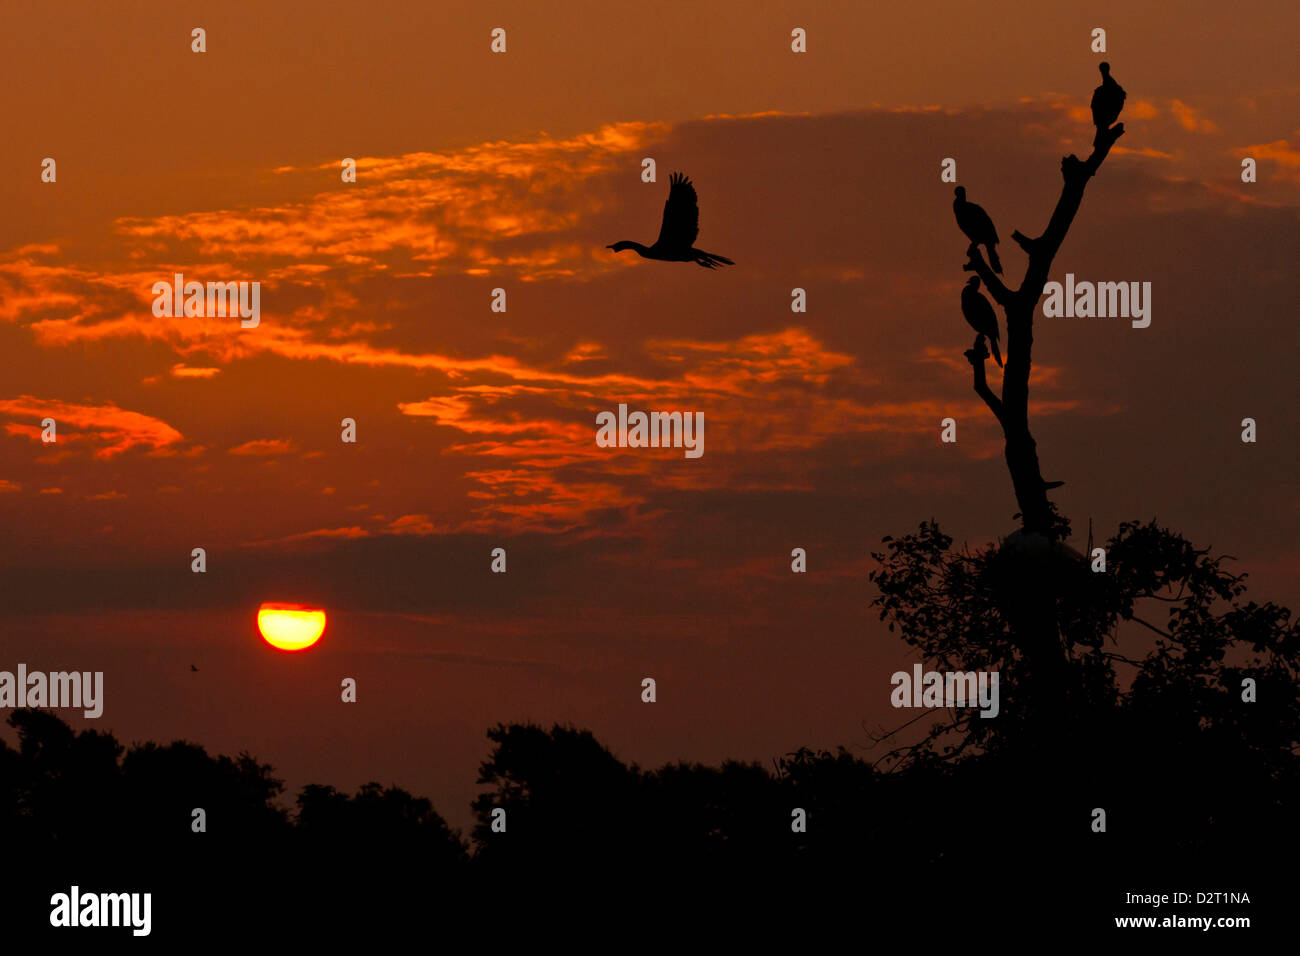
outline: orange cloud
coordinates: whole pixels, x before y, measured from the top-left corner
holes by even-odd
[[[1286,179],[1300,182],[1300,130],[1289,139],[1281,139],[1268,143],[1254,144],[1239,148],[1233,151],[1242,158],[1248,156],[1260,160],[1268,160],[1277,164],[1279,168],[1278,172]]]
[[[290,439],[258,439],[249,441],[229,449],[229,453],[235,455],[274,455],[293,453],[297,448]]]
[[[389,523],[388,528],[393,534],[435,534],[435,527],[426,514],[408,514],[395,519]]]
[[[381,259],[399,249],[422,267],[410,273],[430,275],[435,271],[463,272],[486,265],[532,275],[549,274],[560,261],[587,254],[572,244],[496,256],[485,244],[564,231],[602,208],[603,198],[586,187],[589,180],[624,163],[626,154],[637,152],[669,132],[665,124],[630,122],[607,125],[595,132],[560,140],[545,136],[529,142],[493,142],[445,153],[419,153],[358,159],[358,182],[290,203],[244,210],[223,210],[119,221],[118,228],[125,236],[155,244],[191,246],[198,256],[261,260],[283,257],[332,269],[343,258],[366,273],[385,270]],[[317,171],[303,170],[304,181],[317,179]],[[286,166],[279,172],[289,175],[301,172]],[[336,171],[333,162],[316,168]]]
[[[361,538],[370,536],[370,532],[359,526],[350,526],[315,530],[264,540],[244,542],[244,547],[259,548],[268,548],[289,545],[322,545],[331,540]]]
[[[214,210],[117,221],[115,237],[102,245],[115,257],[100,269],[67,263],[57,245],[27,245],[0,257],[0,321],[23,322],[43,346],[130,336],[169,343],[181,356],[202,352],[224,363],[259,353],[416,368],[455,368],[458,360],[435,355],[413,356],[367,346],[358,337],[383,326],[363,319],[339,325],[338,317],[362,305],[352,284],[377,275],[395,278],[455,274],[502,274],[530,281],[551,277],[594,276],[613,267],[614,259],[574,240],[571,233],[615,202],[610,187],[599,183],[670,131],[663,123],[619,123],[570,138],[488,143],[455,151],[361,159],[359,182],[272,206]],[[152,283],[180,272],[190,276],[261,280],[263,287],[263,324],[254,335],[226,317],[153,316]],[[219,369],[180,362],[169,373],[174,377],[212,377]],[[318,188],[319,171],[286,169],[283,175],[299,177],[302,188]],[[295,294],[310,301],[287,313],[272,308]]]
[[[1171,103],[1171,111],[1183,129],[1190,132],[1211,133],[1219,131],[1217,125],[1203,116],[1199,111],[1175,98]]]
[[[570,364],[608,358],[603,348],[599,344],[592,342],[583,342],[576,345],[564,358],[565,364]]]
[[[192,367],[188,366],[183,363],[177,363],[170,368],[170,373],[173,377],[180,378],[210,378],[218,374],[222,369],[215,367]]]
[[[1116,145],[1112,147],[1112,153],[1119,154],[1126,154],[1154,158],[1172,160],[1176,158],[1174,154],[1152,148],[1146,147],[1134,149],[1127,148]]]
[[[973,395],[958,402],[929,399],[903,402],[871,396],[882,385],[860,368],[854,356],[829,350],[807,329],[792,327],[780,331],[747,335],[734,340],[652,339],[643,344],[645,355],[673,373],[660,378],[611,381],[605,376],[555,376],[542,387],[530,385],[450,385],[447,393],[398,405],[402,414],[456,430],[475,440],[448,446],[443,453],[501,462],[501,466],[468,470],[463,476],[479,486],[466,494],[481,505],[458,530],[491,528],[507,522],[512,528],[565,529],[586,524],[594,512],[640,505],[655,488],[712,489],[737,487],[739,463],[768,453],[785,457],[852,434],[890,435],[894,441],[931,440],[941,418],[952,414],[982,416],[983,403]],[[640,409],[702,411],[706,419],[706,453],[686,469],[677,464],[681,453],[667,449],[646,452],[601,448],[595,444],[595,411],[615,408],[620,401]],[[744,481],[747,489],[795,487],[797,483],[786,466],[765,479],[749,474]],[[924,361],[943,361],[965,380],[970,367],[947,350],[927,349]],[[1040,415],[1058,414],[1079,407],[1077,402],[1043,397],[1035,407]],[[1060,368],[1035,368],[1034,385],[1040,388],[1057,388]],[[972,446],[966,453],[978,458],[998,452]],[[598,343],[588,343],[589,351],[604,351]]]
[[[35,420],[33,424],[10,422],[5,427],[10,434],[23,435],[37,442],[41,441],[42,429],[38,422],[47,417],[55,420],[58,443],[83,441],[101,445],[95,452],[95,458],[107,459],[137,446],[148,446],[156,452],[164,452],[183,439],[181,433],[163,421],[141,413],[122,409],[111,403],[100,406],[78,405],[24,395],[14,399],[0,400],[0,412]]]

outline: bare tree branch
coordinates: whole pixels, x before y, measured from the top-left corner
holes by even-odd
[[[1011,238],[1019,244],[1026,253],[1032,255],[1036,240],[1030,238],[1024,235],[1018,229],[1012,232]]]
[[[1041,295],[1053,261],[1078,211],[1088,180],[1093,177],[1113,145],[1125,132],[1123,123],[1119,123],[1108,129],[1098,129],[1094,142],[1094,149],[1088,159],[1082,162],[1072,154],[1062,159],[1061,165],[1064,182],[1061,196],[1041,237],[1030,241],[1033,250],[1025,278],[1019,291],[1025,297],[1032,296],[1033,307]]]
[[[1061,195],[1042,235],[1033,239],[1017,230],[1011,236],[1030,257],[1025,277],[1018,289],[1012,290],[990,269],[977,243],[968,247],[968,260],[962,269],[976,273],[1004,313],[1007,328],[1006,355],[1000,396],[994,395],[987,385],[983,360],[971,356],[978,348],[966,353],[974,371],[974,386],[1002,427],[1005,440],[1005,455],[1025,531],[1051,534],[1051,508],[1046,494],[1050,486],[1042,478],[1035,442],[1029,428],[1029,382],[1032,365],[1033,319],[1054,259],[1079,208],[1087,182],[1093,177],[1115,142],[1125,131],[1122,123],[1109,128],[1096,130],[1092,152],[1085,162],[1070,154],[1061,161],[1063,184]]]
[[[1146,667],[1143,662],[1132,659],[1116,652],[1103,652],[1103,656],[1111,660],[1118,660],[1133,666],[1140,668]]]
[[[1176,639],[1171,634],[1155,626],[1136,616],[1128,616],[1125,620],[1131,620],[1151,630],[1156,633],[1172,640]]]
[[[983,335],[978,335],[972,348],[963,353],[972,366],[974,390],[986,403],[1000,423],[1003,417],[1002,402],[993,392],[987,384],[985,362],[990,357]]]

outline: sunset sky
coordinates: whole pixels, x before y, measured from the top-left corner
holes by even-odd
[[[1300,9],[1289,3],[1134,5],[657,3],[222,3],[10,4],[2,16],[0,193],[0,668],[104,670],[105,716],[92,724],[127,741],[182,738],[271,762],[290,784],[392,782],[428,796],[454,825],[465,827],[489,724],[519,720],[586,726],[626,761],[769,759],[801,746],[866,748],[863,726],[896,726],[888,676],[914,660],[871,611],[870,551],[932,516],[959,541],[978,547],[1016,528],[999,431],[971,386],[960,300],[965,252],[939,162],[955,157],[959,181],[997,222],[1008,279],[1019,282],[1026,263],[1010,232],[1040,233],[1060,192],[1060,156],[1090,150],[1089,95],[1099,79],[1089,31],[1104,26],[1114,75],[1128,90],[1124,135],[1090,186],[1052,277],[1152,283],[1152,320],[1038,319],[1031,416],[1045,475],[1082,540],[1151,517],[1236,558],[1258,600],[1299,602],[1295,262],[1300,249],[1300,79],[1293,64]],[[655,240],[672,170],[691,176],[700,195],[700,247],[736,260],[719,272],[607,251],[616,239]],[[594,415],[618,407],[705,412],[705,452],[597,448]],[[242,330],[238,318],[154,317],[152,283],[186,279],[261,281],[261,326]],[[318,602],[331,617],[319,647],[278,655],[256,637],[260,601]],[[790,573],[791,548],[807,549],[809,574]],[[1259,182],[1240,182],[1241,157],[1258,159]],[[958,443],[939,443],[942,418],[958,419]],[[507,29],[508,53],[489,52],[491,28]],[[341,678],[357,679],[358,703],[339,702]],[[639,701],[644,676],[658,680],[658,704]],[[341,158],[358,159],[357,183],[340,182]],[[808,30],[808,53],[789,51],[794,26]],[[508,573],[489,573],[494,547],[507,549]],[[1240,442],[1242,418],[1258,420],[1258,443]],[[193,547],[207,549],[208,573],[190,573]],[[40,442],[45,416],[58,421],[58,444]],[[342,418],[357,420],[357,444],[340,442]],[[790,312],[793,287],[807,289],[808,312]],[[57,160],[57,183],[40,182],[42,158]],[[494,287],[507,289],[508,312],[489,310]],[[207,53],[189,50],[195,26],[207,29]],[[658,183],[640,181],[645,156],[657,160]]]

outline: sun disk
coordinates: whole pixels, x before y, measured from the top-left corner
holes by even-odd
[[[296,651],[310,647],[318,641],[325,629],[326,615],[323,609],[299,604],[281,603],[263,603],[259,609],[257,619],[259,631],[267,643],[281,650]]]

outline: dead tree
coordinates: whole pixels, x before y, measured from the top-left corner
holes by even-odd
[[[1011,634],[1032,676],[1022,687],[1021,708],[1034,715],[1042,728],[1062,735],[1072,719],[1073,679],[1069,662],[1071,650],[1061,638],[1061,607],[1080,598],[1094,585],[1084,560],[1060,541],[1066,524],[1050,505],[1047,492],[1062,482],[1044,482],[1029,422],[1029,383],[1031,371],[1034,315],[1054,260],[1080,206],[1086,186],[1125,129],[1117,123],[1108,127],[1098,125],[1091,154],[1085,162],[1070,154],[1062,160],[1063,190],[1044,232],[1033,239],[1016,230],[1011,236],[1028,255],[1028,267],[1019,289],[1010,289],[989,266],[977,244],[970,245],[964,270],[976,272],[1006,317],[1007,338],[1001,395],[996,395],[987,383],[985,362],[989,356],[982,334],[965,354],[972,366],[974,388],[1000,422],[1005,440],[1005,457],[1023,523],[1014,548],[1009,537],[990,566],[995,570],[991,581]],[[1043,759],[1042,753],[1030,755],[1033,760]]]
[[[1020,287],[1012,290],[991,270],[977,244],[970,245],[964,270],[976,272],[1005,315],[1007,331],[1006,359],[1000,396],[996,395],[986,382],[985,361],[989,355],[981,335],[965,354],[973,368],[974,390],[986,403],[1001,425],[1005,439],[1005,454],[1025,533],[1055,537],[1047,493],[1051,486],[1042,477],[1035,442],[1029,427],[1029,383],[1032,361],[1033,319],[1054,259],[1079,208],[1087,182],[1095,174],[1117,139],[1125,133],[1122,122],[1105,129],[1098,126],[1091,155],[1083,162],[1072,154],[1062,159],[1063,190],[1044,233],[1033,239],[1016,230],[1011,236],[1029,256],[1028,267]]]

